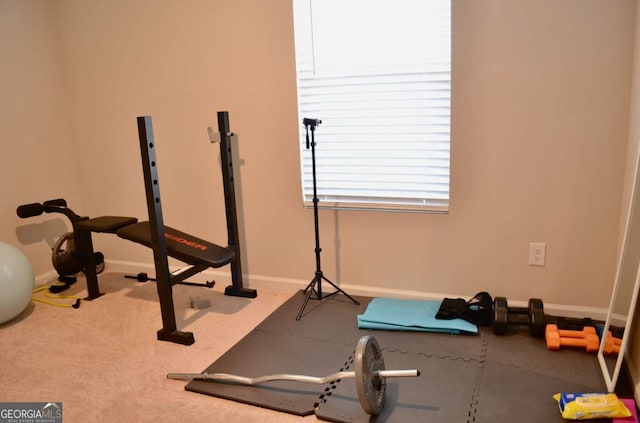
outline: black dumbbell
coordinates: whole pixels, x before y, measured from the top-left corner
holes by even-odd
[[[506,297],[495,297],[493,307],[493,321],[492,325],[494,334],[502,335],[506,333],[509,325],[528,326],[532,336],[537,337],[544,337],[546,323],[543,303],[541,299],[531,298],[528,303],[528,307],[509,307]]]

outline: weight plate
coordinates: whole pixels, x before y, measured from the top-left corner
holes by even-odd
[[[543,303],[541,299],[534,298],[530,298],[529,301],[529,309],[532,310],[536,309],[537,310],[541,310],[541,312],[544,308]]]
[[[506,297],[495,297],[494,302],[494,308],[502,308],[507,309],[508,307],[508,303]]]
[[[546,325],[543,302],[539,299],[532,298],[529,301],[528,307],[529,311],[529,327],[531,335],[539,338],[544,337]]]
[[[384,403],[386,386],[386,379],[376,376],[376,372],[386,369],[385,368],[382,351],[378,343],[374,337],[368,335],[360,338],[357,344],[355,352],[355,381],[358,397],[361,405],[364,410],[371,415],[379,415],[384,407]]]
[[[105,264],[104,259],[96,264],[96,274],[99,274],[103,272],[105,268]]]
[[[94,252],[94,258],[96,265],[96,274],[100,274],[104,271],[105,267],[104,255],[100,252]]]
[[[493,319],[492,326],[494,334],[502,335],[506,333],[508,328],[508,306],[507,299],[503,297],[497,297],[494,299],[493,314]]]
[[[59,238],[52,249],[52,264],[60,276],[71,276],[79,273],[82,269],[82,262],[75,257],[75,250],[74,235],[72,232],[68,232]]]

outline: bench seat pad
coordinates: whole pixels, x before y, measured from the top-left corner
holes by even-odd
[[[211,267],[216,268],[223,266],[232,262],[235,258],[235,252],[229,248],[223,247],[201,239],[167,226],[164,226],[168,255],[179,260],[191,265],[202,264],[206,264]],[[147,220],[138,223],[123,227],[116,232],[119,237],[147,246],[152,249],[151,232],[150,224]]]

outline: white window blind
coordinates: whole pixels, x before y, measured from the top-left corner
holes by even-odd
[[[315,130],[318,207],[441,212],[448,211],[449,195],[451,57],[451,0],[293,0],[300,128],[300,143],[303,195],[304,205],[312,205],[313,188],[311,150],[306,148],[305,130],[302,118],[322,119],[322,123]]]

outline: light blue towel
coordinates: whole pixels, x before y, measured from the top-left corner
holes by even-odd
[[[364,314],[357,316],[358,326],[361,329],[397,330],[414,331],[441,332],[454,334],[465,333],[478,333],[477,326],[462,319],[441,320],[435,318],[442,301],[414,300],[405,300],[386,298],[374,298],[367,307]]]

